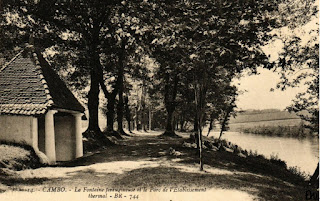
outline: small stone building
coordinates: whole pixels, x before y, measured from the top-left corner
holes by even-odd
[[[83,115],[84,108],[75,97],[45,59],[40,52],[36,51],[32,46],[28,46],[0,69],[0,141],[4,141],[24,143],[32,146],[35,150],[43,152],[49,158],[49,163],[53,164],[57,161],[65,161],[74,159],[83,155],[82,134],[82,126],[81,119]]]

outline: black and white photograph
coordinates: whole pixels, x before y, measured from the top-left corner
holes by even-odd
[[[69,0],[0,0],[0,201],[7,201],[235,201],[287,201],[319,200],[319,0]]]

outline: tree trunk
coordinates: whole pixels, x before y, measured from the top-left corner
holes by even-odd
[[[131,133],[132,133],[131,126],[131,122],[130,118],[125,119],[127,120],[128,127],[128,131]]]
[[[166,133],[172,133],[172,134],[174,133],[173,124],[173,116],[174,108],[168,108],[167,106],[167,111],[168,115],[167,116],[166,129]]]
[[[124,103],[123,99],[124,83],[124,71],[125,59],[126,61],[125,55],[124,42],[123,42],[122,53],[120,57],[118,69],[118,78],[116,79],[119,79],[118,92],[118,96],[119,100],[117,106],[117,116],[118,128],[118,132],[121,134],[128,135],[124,132],[123,127],[123,117]]]
[[[141,129],[145,132],[147,132],[147,119],[146,102],[146,82],[144,78],[143,80],[142,86],[141,101]]]
[[[115,106],[115,98],[113,99],[109,98],[108,100],[107,109],[107,114],[106,112],[107,118],[107,132],[109,133],[114,132],[114,118],[115,110],[114,112]]]
[[[149,131],[153,130],[152,129],[152,114],[150,106],[149,109],[149,120],[148,118],[149,122]]]
[[[106,134],[108,135],[117,137],[118,139],[122,139],[122,137],[118,133],[114,131],[114,117],[115,113],[114,108],[115,110],[115,104],[116,100],[115,99],[119,89],[119,84],[120,80],[118,78],[114,86],[113,92],[109,93],[105,84],[104,83],[103,77],[101,76],[99,80],[100,80],[100,85],[108,102],[107,105],[107,114],[106,112],[107,120],[107,125]],[[101,70],[102,72],[102,69]]]
[[[197,109],[197,105],[196,107],[196,113],[194,119],[194,130],[193,131],[195,132],[196,136],[197,136],[198,136],[198,132],[199,126],[198,120]],[[197,139],[196,142],[198,151],[200,149],[199,146],[199,138],[198,137],[195,139]]]
[[[122,82],[122,86],[119,87],[119,99],[117,107],[117,116],[118,130],[117,130],[120,134],[124,135],[129,136],[123,129],[123,117],[124,109],[123,92],[123,84]]]
[[[207,137],[208,137],[210,133],[213,128],[214,119],[212,118],[210,118],[209,129],[208,130]]]
[[[140,130],[139,129],[138,126],[139,122],[138,113],[138,108],[136,105],[135,110],[135,120],[134,124],[135,122],[134,126],[136,131]]]
[[[224,132],[227,125],[230,114],[232,112],[232,108],[231,105],[228,109],[227,107],[227,111],[224,112],[226,112],[222,123],[221,124],[221,129],[219,137],[219,141],[220,140],[223,134],[223,130]]]
[[[118,132],[121,134],[125,134],[124,130],[123,129],[123,108],[124,110],[123,103],[123,92],[120,88],[119,91],[119,101],[117,107],[117,116],[118,128]]]
[[[197,123],[198,121],[197,126],[198,124],[196,134],[197,135],[196,140],[197,138],[197,146],[199,157],[200,172],[201,171],[203,171],[203,167],[202,150],[202,131],[201,126],[198,126],[202,123],[201,120],[201,114],[202,110],[201,103],[201,90],[197,88],[199,87],[196,84],[195,91],[195,100],[197,117],[196,121]]]
[[[96,47],[93,45],[89,47],[89,53],[90,51],[89,57],[91,66],[90,77],[90,89],[88,93],[88,102],[89,118],[89,122],[88,131],[92,131],[96,133],[100,133],[101,131],[98,124],[99,120],[98,118],[99,104],[99,91],[100,93],[99,84],[99,77],[103,75],[99,72],[98,67],[99,69],[100,62],[98,53],[96,51]]]
[[[202,140],[203,142],[202,137],[202,130],[200,125],[198,128],[198,135],[199,143],[198,141],[199,147],[199,159],[200,167],[200,171],[203,171],[203,165],[202,150]]]
[[[173,119],[174,130],[176,130],[174,131],[178,130],[178,123],[176,115],[175,115]]]
[[[184,120],[184,115],[182,115],[181,114],[179,123],[180,125],[180,131],[183,132],[185,131],[184,127],[185,119]]]
[[[99,102],[98,98],[99,90],[99,85],[98,85],[93,81],[90,86],[90,90],[88,94],[88,101],[89,119],[89,124],[88,129],[89,131],[100,132],[100,129],[98,123],[98,108]]]
[[[196,83],[194,87],[195,97],[196,112],[197,116],[198,128],[197,134],[198,132],[198,145],[199,155],[200,171],[203,171],[203,165],[202,146],[202,141],[203,143],[202,136],[202,128],[204,116],[205,108],[206,89],[205,84],[205,76],[201,77],[203,78],[200,83]]]
[[[166,74],[165,79],[165,90],[164,99],[165,105],[167,112],[167,116],[166,129],[163,135],[174,137],[178,137],[178,135],[176,135],[174,131],[173,118],[173,114],[175,110],[176,106],[176,100],[178,80],[178,76],[176,73],[174,76],[174,83],[172,89],[173,90],[170,90],[171,86],[169,82],[169,74]]]
[[[90,90],[88,94],[88,101],[89,119],[89,124],[88,129],[89,131],[100,132],[100,129],[98,123],[98,114],[99,96],[99,83],[95,78],[95,73],[93,72],[91,72],[91,79]]]
[[[115,96],[110,96],[108,100],[107,109],[108,110],[106,114],[107,116],[107,124],[106,135],[111,136],[113,136],[119,139],[123,139],[121,135],[117,132],[114,129],[114,120],[115,110],[114,112],[115,106]]]
[[[199,125],[198,124],[198,116],[199,115],[195,114],[194,121],[194,132],[197,132],[198,130]]]
[[[131,128],[131,115],[129,107],[129,100],[127,96],[126,96],[124,100],[125,110],[125,117],[127,121],[128,125],[128,130],[131,134],[132,133]]]
[[[99,120],[98,116],[99,108],[99,95],[100,91],[99,84],[101,87],[101,81],[103,81],[103,71],[100,62],[100,58],[99,53],[97,49],[97,43],[96,39],[98,38],[99,30],[96,28],[93,34],[94,36],[92,41],[88,42],[88,54],[89,64],[91,68],[90,73],[90,89],[88,93],[88,99],[89,121],[89,125],[87,131],[83,135],[88,139],[95,139],[100,145],[113,144],[109,139],[104,137],[101,133],[99,126]]]
[[[143,107],[141,114],[141,129],[145,132],[147,132],[146,127],[146,119],[145,108]]]

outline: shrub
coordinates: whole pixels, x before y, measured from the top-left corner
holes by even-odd
[[[307,180],[308,180],[310,176],[299,168],[300,167],[295,166],[294,167],[290,167],[288,168],[289,172],[290,172],[295,175],[306,181]]]
[[[258,126],[250,128],[244,128],[240,130],[241,132],[255,134],[263,135],[276,136],[298,137],[303,137],[312,135],[312,133],[309,129],[305,128],[303,124],[299,124],[301,125],[291,126]]]
[[[280,159],[279,158],[277,154],[272,154],[270,157],[269,161],[274,164],[282,167],[287,168],[287,166],[286,162]]]

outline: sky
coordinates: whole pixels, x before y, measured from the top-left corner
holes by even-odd
[[[245,76],[239,80],[235,80],[234,79],[235,83],[239,82],[238,88],[243,91],[246,90],[248,91],[243,94],[239,95],[237,103],[238,108],[243,110],[250,109],[279,109],[283,110],[292,103],[292,99],[294,99],[296,94],[305,90],[306,86],[301,85],[300,87],[296,88],[287,88],[284,92],[279,89],[275,89],[272,93],[270,90],[272,88],[276,88],[276,84],[280,81],[280,76],[276,73],[266,69],[260,68],[258,71],[259,75]],[[302,41],[305,42],[309,40],[310,36],[308,33],[315,27],[318,27],[317,23],[320,17],[316,16],[308,23],[301,28],[298,28],[293,31],[286,28],[276,31],[276,33],[281,33],[282,37],[283,36],[295,35],[301,37]],[[281,52],[283,45],[280,40],[275,40],[266,46],[262,47],[262,49],[266,54],[270,56],[270,61],[274,61],[278,59],[279,52]]]
[[[245,91],[242,95],[239,95],[237,103],[238,108],[243,110],[250,109],[278,109],[282,110],[291,104],[291,100],[295,97],[296,94],[303,91],[304,87],[302,86],[298,88],[289,88],[284,91],[279,90],[281,89],[275,89],[272,93],[270,90],[271,88],[275,88],[277,83],[279,82],[279,75],[276,73],[267,69],[260,68],[258,71],[259,75],[246,76],[234,82],[240,83],[237,86],[240,90]]]

